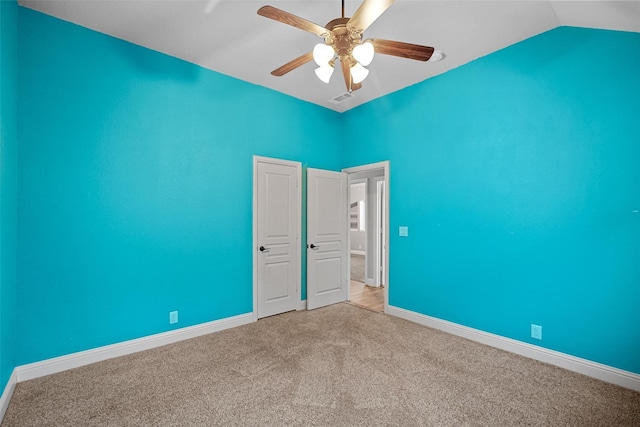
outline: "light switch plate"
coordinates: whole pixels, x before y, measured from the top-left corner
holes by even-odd
[[[400,226],[399,229],[399,236],[404,237],[408,237],[408,227],[406,226]]]

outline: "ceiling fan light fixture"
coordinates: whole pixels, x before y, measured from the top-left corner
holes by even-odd
[[[368,75],[369,74],[369,70],[363,67],[360,63],[356,63],[355,65],[351,67],[351,75],[353,82],[353,83],[358,84],[362,82]]]
[[[330,64],[326,64],[315,69],[315,73],[318,78],[323,82],[327,84],[328,84],[333,73],[334,69]]]
[[[437,50],[435,50],[431,56],[428,61],[431,62],[437,62],[443,60],[446,56],[443,51]]]
[[[319,43],[314,46],[313,52],[313,56],[314,60],[319,67],[323,67],[327,65],[331,59],[333,59],[335,53],[334,49],[330,46],[323,43]]]
[[[396,0],[363,0],[351,18],[345,17],[344,0],[342,0],[342,16],[332,20],[323,27],[313,22],[272,6],[261,6],[257,12],[260,16],[303,30],[325,40],[315,45],[312,51],[299,56],[271,72],[275,76],[281,76],[313,60],[319,67],[314,71],[321,81],[328,83],[333,71],[335,61],[339,61],[345,85],[349,93],[362,88],[361,82],[368,76],[369,72],[366,68],[372,61],[375,55],[387,55],[421,61],[438,61],[444,58],[442,51],[435,51],[433,47],[383,39],[364,39],[363,34],[387,9]]]
[[[374,57],[374,53],[375,53],[373,44],[367,41],[361,44],[357,45],[353,48],[353,57],[363,66],[368,66],[372,61]]]

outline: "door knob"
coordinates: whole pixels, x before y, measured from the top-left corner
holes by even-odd
[[[269,252],[269,248],[265,248],[264,246],[260,246],[259,249],[262,252]]]
[[[314,250],[320,249],[318,248],[320,247],[316,245],[312,243],[312,244],[309,245],[310,248]]]

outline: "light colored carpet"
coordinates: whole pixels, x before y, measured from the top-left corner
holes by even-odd
[[[350,280],[353,280],[365,283],[365,257],[362,255],[351,254],[350,257],[351,264],[350,267]]]
[[[18,384],[2,426],[201,426],[224,425],[275,426],[292,425],[334,426],[638,426],[640,421],[640,393],[635,392],[382,314],[374,313],[345,303],[308,312],[295,312],[263,319],[256,323]]]

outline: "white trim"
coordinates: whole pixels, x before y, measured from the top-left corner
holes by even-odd
[[[253,322],[252,312],[201,324],[131,340],[41,361],[16,367],[14,371],[17,375],[17,381],[21,382],[79,367],[105,360],[146,350],[204,335],[247,324]]]
[[[426,326],[497,348],[550,364],[610,383],[634,390],[640,391],[640,375],[635,373],[623,370],[570,355],[486,332],[451,322],[403,309],[398,307],[390,306],[388,310],[388,314]]]
[[[258,178],[257,173],[258,167],[258,163],[267,163],[285,166],[291,166],[296,168],[297,191],[296,195],[298,199],[296,216],[297,224],[297,241],[298,249],[296,252],[297,272],[296,293],[298,299],[301,295],[301,282],[302,266],[301,255],[302,249],[301,245],[302,223],[302,166],[301,162],[285,160],[254,155],[253,160],[252,218],[253,254],[253,321],[258,321],[258,237],[257,233],[258,225],[257,205],[258,189]]]
[[[307,310],[307,300],[301,300],[297,309],[297,311],[303,311]]]
[[[386,184],[386,180],[384,178],[381,180],[377,179],[376,184],[376,248],[376,258],[374,263],[375,269],[375,283],[377,287],[381,286],[383,283],[385,266],[383,261],[384,259],[385,247],[384,236],[386,236],[385,222],[380,219],[385,217],[385,209],[384,196]]]
[[[343,168],[342,171],[349,174],[374,170],[384,169],[386,174],[388,170],[389,164],[389,160],[369,164],[352,167],[347,168]],[[355,183],[359,182],[358,180],[354,180]]]
[[[1,423],[8,407],[14,391],[17,381],[17,377],[16,370],[14,369],[8,381],[0,398],[0,423]]]
[[[389,238],[391,209],[390,208],[390,161],[386,160],[380,162],[342,169],[343,172],[347,173],[349,177],[348,184],[350,189],[350,183],[351,181],[350,174],[366,171],[384,169],[384,174],[385,188],[384,201],[386,213],[385,224],[385,237],[386,247],[384,263],[385,261],[385,269],[384,276],[385,280],[384,295],[384,313],[388,313],[389,307],[389,290],[390,286],[389,273],[389,264],[390,242]],[[349,233],[348,238],[348,247],[350,248],[351,242]],[[348,266],[350,272],[350,264]],[[350,286],[350,281],[347,282]],[[348,262],[350,263],[350,256]]]
[[[353,255],[358,255],[365,256],[366,254],[366,252],[361,250],[350,250],[350,254]]]

